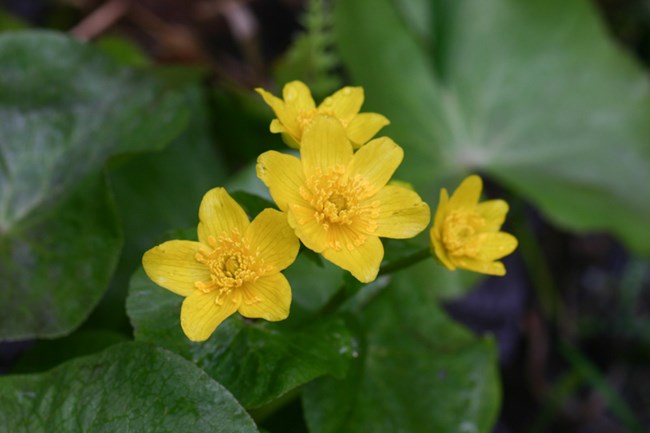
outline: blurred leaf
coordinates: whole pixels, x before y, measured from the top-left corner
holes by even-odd
[[[36,336],[54,336],[63,334],[73,329],[84,320],[101,296],[115,267],[122,243],[121,231],[117,223],[114,203],[102,176],[92,176],[84,179],[82,184],[61,200],[48,208],[45,214],[35,214],[0,238],[0,303],[6,309],[0,317],[0,340],[11,340],[26,339]]]
[[[230,390],[246,408],[258,407],[319,376],[330,373],[340,378],[345,374],[356,343],[342,318],[338,317],[325,318],[316,322],[293,326],[287,321],[275,323],[247,320],[236,314],[220,325],[210,339],[201,343],[193,343],[185,337],[180,326],[180,309],[183,298],[157,286],[147,278],[143,270],[138,270],[133,277],[127,302],[127,311],[134,327],[136,340],[154,343],[173,351],[191,360]]]
[[[650,153],[650,97],[647,75],[624,53],[612,43],[590,2],[527,0],[516,2],[501,0],[443,2],[441,10],[447,20],[444,29],[436,29],[438,47],[431,56],[423,51],[410,27],[401,21],[391,0],[364,0],[336,3],[335,21],[340,51],[357,84],[365,86],[369,109],[384,113],[393,123],[385,131],[407,150],[400,174],[432,199],[440,183],[476,171],[486,172],[534,202],[552,221],[576,230],[609,230],[623,239],[631,248],[644,253],[650,253],[650,230],[646,230],[650,209]]]
[[[147,66],[150,62],[145,52],[138,46],[131,41],[122,37],[116,36],[106,35],[95,41],[94,44],[105,53],[110,56],[123,65],[128,65],[134,67],[142,67]]]
[[[334,72],[339,63],[337,55],[332,52],[334,41],[332,33],[331,12],[328,2],[324,0],[308,0],[307,9],[301,21],[305,30],[297,37],[288,51],[275,68],[275,76],[277,84],[284,84],[290,81],[298,79],[306,83],[317,100],[321,100],[341,86],[341,80]]]
[[[96,178],[107,158],[115,154],[162,147],[184,128],[186,117],[180,94],[137,72],[118,65],[90,47],[54,32],[12,32],[0,35],[0,185],[0,272],[3,276],[0,286],[0,302],[8,308],[0,321],[0,340],[58,336],[70,332],[86,317],[105,289],[116,262],[121,244],[121,234],[116,223],[112,200],[103,182]]]
[[[82,330],[60,339],[39,341],[34,345],[25,351],[16,361],[11,370],[11,374],[21,374],[45,371],[50,369],[70,359],[98,352],[106,348],[115,344],[127,341],[128,339],[125,335],[113,331],[101,330]]]
[[[241,207],[246,211],[250,219],[254,218],[265,209],[270,208],[277,209],[276,205],[272,201],[254,194],[244,191],[234,191],[230,193],[231,197],[236,200]]]
[[[124,230],[125,243],[120,261],[109,290],[94,312],[86,325],[118,329],[128,324],[125,307],[129,279],[140,262],[143,253],[157,243],[166,232],[177,227],[195,226],[198,221],[198,208],[203,195],[211,188],[222,185],[226,176],[226,168],[215,148],[209,121],[209,110],[201,88],[195,84],[185,85],[183,106],[190,112],[188,128],[162,151],[148,152],[116,159],[110,165],[110,177]],[[181,74],[180,68],[176,68],[176,76]],[[189,71],[191,77],[195,71]]]
[[[0,379],[0,423],[6,431],[17,433],[64,432],[120,432],[132,431],[160,433],[186,431],[212,433],[252,433],[257,431],[253,421],[227,390],[189,362],[165,350],[137,343],[125,343],[108,349],[104,352],[70,361],[46,373],[34,375],[7,376]]]
[[[0,31],[11,31],[22,30],[28,28],[28,24],[19,18],[12,15],[0,9]]]
[[[500,398],[496,348],[492,339],[477,339],[445,316],[439,308],[434,294],[397,276],[391,285],[381,292],[360,314],[363,340],[356,360],[345,379],[321,378],[303,388],[303,404],[306,419],[312,433],[400,432],[405,433],[435,431],[452,433],[489,432],[498,414]]]

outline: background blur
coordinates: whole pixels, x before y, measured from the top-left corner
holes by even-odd
[[[453,189],[464,175],[477,171],[486,178],[488,196],[506,198],[512,205],[506,228],[520,239],[520,249],[506,261],[507,277],[478,279],[468,275],[453,276],[441,286],[440,298],[450,316],[480,334],[494,333],[498,343],[504,402],[494,432],[650,432],[650,178],[650,101],[647,71],[650,60],[650,0],[549,1],[339,0],[338,4],[325,0],[107,0],[4,0],[0,2],[0,30],[28,28],[56,29],[95,43],[120,60],[180,82],[199,81],[195,97],[206,103],[192,118],[210,131],[191,152],[204,156],[202,165],[178,152],[151,163],[170,181],[164,188],[190,191],[167,213],[167,196],[148,182],[145,160],[116,161],[113,182],[119,207],[134,217],[124,217],[126,244],[111,288],[82,328],[112,331],[118,340],[132,331],[123,308],[127,281],[140,256],[161,231],[192,224],[201,193],[220,181],[255,190],[252,164],[260,152],[283,144],[267,133],[271,112],[251,89],[261,86],[279,95],[283,83],[298,78],[309,84],[317,101],[345,84],[364,86],[367,100],[362,111],[383,112],[393,123],[383,131],[406,149],[406,159],[399,173],[434,206],[440,185]],[[33,341],[0,344],[0,370],[31,371]],[[158,209],[162,223],[150,228],[141,219]],[[192,180],[173,181],[180,173],[192,173]],[[299,424],[290,431],[307,431]]]

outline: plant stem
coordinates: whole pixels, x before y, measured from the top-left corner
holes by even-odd
[[[320,315],[326,315],[336,311],[344,304],[358,293],[365,284],[355,280],[350,283],[343,283],[329,301],[320,309]],[[432,257],[430,249],[428,247],[414,252],[407,256],[386,264],[379,269],[378,276],[388,275],[416,264],[428,258]]]

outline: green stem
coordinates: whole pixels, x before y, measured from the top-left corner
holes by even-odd
[[[409,267],[418,263],[428,258],[432,257],[431,251],[429,247],[417,251],[405,257],[390,263],[388,263],[381,267],[378,274],[379,276],[384,275],[390,274]]]
[[[328,303],[323,306],[320,311],[320,315],[326,315],[336,311],[350,299],[356,295],[365,284],[355,280],[351,283],[344,283],[331,298]],[[379,269],[378,276],[388,275],[414,265],[428,258],[432,257],[430,249],[428,247],[417,251],[407,256],[386,264]]]

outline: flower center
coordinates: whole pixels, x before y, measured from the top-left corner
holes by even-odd
[[[301,111],[297,116],[297,120],[301,128],[304,129],[312,120],[315,116],[320,115],[324,115],[336,118],[340,121],[343,126],[346,127],[348,122],[342,119],[338,119],[334,111],[330,108],[325,107],[321,106],[321,107],[309,110]],[[326,98],[325,104],[327,105],[328,100]],[[328,105],[332,105],[331,103]]]
[[[325,172],[318,170],[312,175],[300,189],[301,196],[310,203],[313,210],[313,217],[324,229],[330,233],[330,247],[337,249],[341,248],[340,230],[346,228],[345,232],[348,238],[346,246],[351,249],[364,243],[367,235],[375,232],[377,228],[377,219],[379,215],[379,201],[368,201],[372,194],[369,182],[360,175],[349,176],[343,166],[329,167]]]
[[[456,210],[447,215],[443,223],[442,232],[442,240],[448,253],[453,256],[463,256],[473,258],[477,256],[480,251],[483,241],[480,235],[482,229],[485,225],[485,219],[475,212],[466,210]]]
[[[257,251],[253,251],[247,241],[243,238],[236,228],[229,234],[224,233],[217,238],[211,235],[208,239],[209,248],[201,249],[194,258],[200,263],[206,265],[210,272],[210,281],[195,281],[195,287],[205,293],[219,290],[219,295],[216,300],[217,304],[223,305],[224,301],[232,292],[246,283],[255,281],[266,272],[267,268],[259,257]]]

